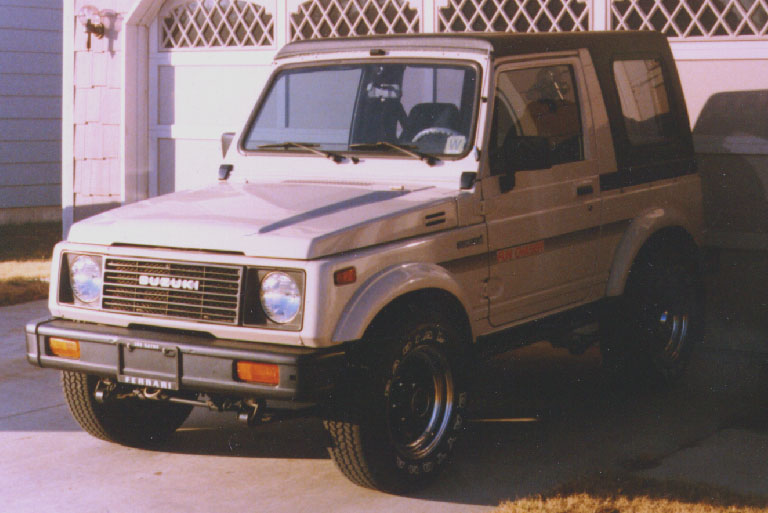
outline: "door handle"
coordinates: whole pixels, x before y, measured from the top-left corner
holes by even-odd
[[[594,191],[592,184],[588,184],[584,185],[581,185],[577,187],[577,196],[582,196],[592,194]]]

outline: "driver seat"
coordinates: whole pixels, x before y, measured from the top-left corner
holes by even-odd
[[[459,109],[452,103],[421,103],[413,106],[406,119],[403,132],[400,139],[405,142],[411,142],[414,136],[424,129],[432,127],[439,127],[446,128],[457,131],[459,127]]]

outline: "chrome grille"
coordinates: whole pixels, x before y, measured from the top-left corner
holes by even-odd
[[[243,271],[241,267],[146,260],[108,258],[105,262],[102,309],[132,314],[185,319],[235,325],[238,321],[239,300]]]

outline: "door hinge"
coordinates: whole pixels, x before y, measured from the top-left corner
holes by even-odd
[[[477,214],[483,216],[487,215],[487,208],[486,201],[484,200],[480,200],[477,204]]]
[[[497,277],[492,276],[486,279],[482,282],[481,291],[481,298],[492,300],[500,296],[501,290],[501,280]]]

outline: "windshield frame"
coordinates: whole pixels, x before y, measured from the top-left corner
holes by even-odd
[[[427,153],[439,160],[456,161],[464,159],[475,147],[475,141],[478,131],[477,127],[481,102],[480,97],[483,78],[483,67],[476,61],[470,59],[454,58],[402,56],[390,56],[382,58],[368,58],[358,57],[347,59],[336,58],[322,61],[309,61],[291,62],[278,66],[272,73],[264,86],[254,107],[251,111],[237,141],[237,152],[244,156],[285,154],[296,155],[309,155],[309,152],[300,148],[250,149],[245,148],[246,139],[254,122],[275,82],[285,70],[318,68],[343,65],[395,64],[414,65],[446,65],[454,67],[464,67],[473,69],[475,73],[475,90],[473,94],[472,113],[465,149],[461,154]],[[353,150],[349,149],[333,151],[342,155],[367,156],[378,158],[404,160],[410,159],[402,153],[388,150]]]

